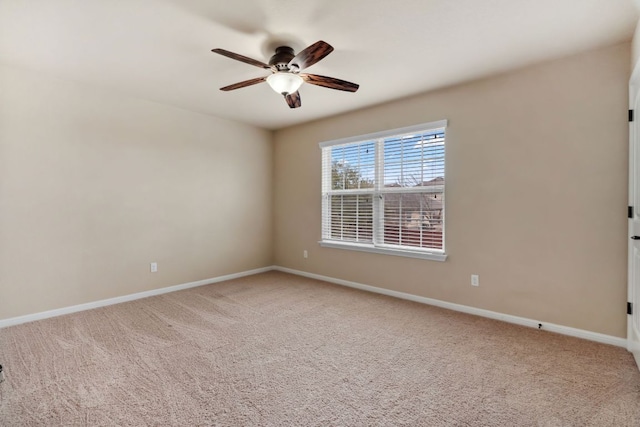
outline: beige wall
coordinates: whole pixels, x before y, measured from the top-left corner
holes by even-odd
[[[632,55],[631,62],[632,68],[635,66],[640,58],[640,21],[636,26],[635,32],[632,41]],[[637,10],[640,11],[640,0],[633,0]]]
[[[626,43],[353,113],[278,131],[275,137],[275,263],[280,266],[581,329],[622,337],[626,335],[626,231],[628,126],[626,116],[631,44]],[[317,142],[433,121],[448,118],[447,141],[446,238],[448,261],[437,262],[320,247],[320,150]],[[470,287],[470,274],[480,274],[480,287]],[[301,254],[306,248],[310,252],[307,260]]]
[[[632,41],[632,56],[631,60],[632,70],[633,72],[633,69],[640,59],[640,22],[636,27],[634,35]]]
[[[0,319],[39,312],[272,265],[272,133],[236,123],[114,94],[107,91],[53,79],[29,72],[0,67]],[[151,275],[148,264],[153,261],[159,262],[159,272]]]

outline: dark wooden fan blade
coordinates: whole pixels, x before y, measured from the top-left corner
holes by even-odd
[[[360,85],[350,82],[330,77],[312,74],[299,74],[305,82],[316,85],[333,89],[345,91],[350,92],[356,92]]]
[[[267,69],[272,68],[268,64],[245,56],[228,51],[223,49],[215,48],[217,49],[212,49],[212,52],[225,56],[229,58],[233,59],[252,65],[262,68]]]
[[[226,86],[219,89],[223,91],[228,91],[237,89],[257,84],[266,81],[266,77],[258,77],[260,78],[256,78],[240,82],[227,86]]]
[[[298,91],[296,91],[296,92],[292,94],[288,94],[284,96],[286,101],[290,108],[296,108],[301,107],[301,99],[300,95]]]
[[[333,47],[324,41],[319,41],[306,48],[295,56],[289,63],[289,68],[294,71],[298,71],[311,66],[325,57],[333,51]]]

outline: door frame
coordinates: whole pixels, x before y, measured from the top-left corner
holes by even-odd
[[[640,331],[636,331],[634,327],[634,323],[637,317],[640,316],[640,304],[637,303],[640,299],[640,284],[637,289],[635,285],[634,258],[635,244],[631,237],[635,235],[634,225],[634,221],[640,210],[640,200],[636,202],[635,198],[636,192],[636,188],[640,183],[640,164],[636,165],[637,150],[640,149],[640,140],[637,145],[635,142],[638,136],[636,130],[637,116],[640,111],[636,111],[636,102],[640,96],[640,61],[638,61],[635,66],[629,81],[629,110],[633,111],[633,120],[629,119],[629,167],[628,176],[629,180],[628,191],[628,199],[629,205],[634,209],[633,214],[628,220],[628,266],[627,301],[633,303],[633,315],[627,315],[627,348],[633,355],[640,370]]]

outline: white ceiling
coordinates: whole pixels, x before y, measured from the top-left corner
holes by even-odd
[[[268,128],[275,129],[372,105],[574,53],[631,39],[639,15],[632,0],[225,0],[0,0],[0,64],[44,72],[62,78],[99,86],[137,97]],[[324,40],[336,49],[307,72],[335,77],[361,84],[358,93],[347,93],[305,84],[300,90],[303,107],[290,110],[282,97],[263,84],[223,93],[218,88],[235,82],[266,75],[268,71],[212,53],[211,48],[222,48],[266,62],[271,54],[268,47],[278,40],[290,41],[297,51],[319,40]]]

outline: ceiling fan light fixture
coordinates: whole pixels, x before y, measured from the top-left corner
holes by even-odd
[[[277,72],[268,76],[266,80],[270,87],[276,92],[283,95],[292,94],[296,92],[303,83],[303,79],[299,75],[288,72]]]

